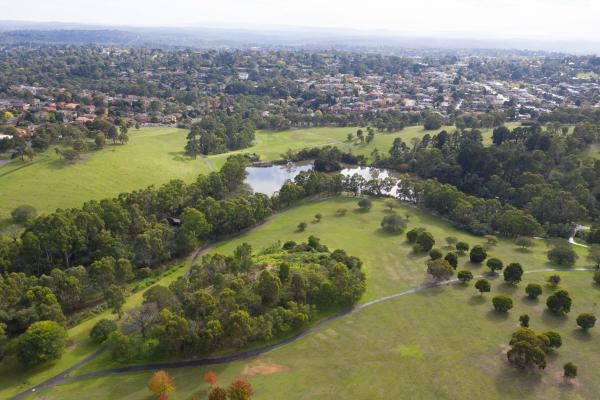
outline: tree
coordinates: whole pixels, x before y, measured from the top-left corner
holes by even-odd
[[[362,211],[368,211],[370,210],[372,206],[372,202],[370,199],[366,198],[363,198],[358,201],[358,203],[359,209]]]
[[[460,241],[456,243],[456,250],[460,253],[458,254],[464,255],[469,249],[469,244],[465,242],[461,241]]]
[[[484,261],[487,257],[487,253],[483,246],[477,245],[471,249],[469,256],[471,262],[474,263],[478,264]]]
[[[233,400],[249,400],[253,394],[253,389],[249,382],[242,379],[236,379],[229,386],[227,391],[228,395],[228,399]]]
[[[578,257],[578,256],[573,249],[568,243],[564,242],[558,242],[552,249],[548,251],[547,256],[549,260],[560,265],[570,265],[574,264]]]
[[[445,239],[449,247],[454,247],[454,245],[458,243],[458,239],[456,237],[450,236],[448,237],[445,238]]]
[[[455,252],[450,252],[446,254],[444,258],[454,269],[456,269],[458,265],[458,257]]]
[[[117,326],[115,322],[111,320],[106,319],[102,319],[96,323],[90,332],[90,338],[96,343],[102,343],[108,339],[109,335],[113,332],[117,330]]]
[[[162,370],[155,372],[154,374],[148,383],[148,387],[154,394],[158,396],[167,395],[174,390],[174,379],[166,372]]]
[[[549,310],[550,311],[555,314],[561,316],[569,312],[571,307],[572,301],[567,291],[563,290],[559,290],[551,295],[547,298],[546,304]]]
[[[26,366],[30,367],[42,364],[46,362],[55,360],[60,358],[65,348],[67,337],[67,333],[64,327],[53,321],[39,321],[30,325],[26,331],[16,341],[16,354],[19,360]]]
[[[523,270],[522,266],[518,263],[510,263],[504,270],[503,274],[505,282],[512,284],[516,284],[520,282],[523,274]]]
[[[554,331],[547,331],[542,334],[542,335],[546,337],[548,339],[547,342],[547,346],[549,349],[553,349],[560,348],[562,345],[562,338],[560,334],[558,332]]]
[[[431,250],[435,244],[435,240],[432,234],[426,231],[424,231],[419,234],[413,247],[414,252],[427,252]]]
[[[525,249],[533,246],[534,244],[533,240],[527,237],[523,236],[522,236],[515,239],[515,244],[521,248],[521,249]]]
[[[104,298],[109,308],[111,308],[113,313],[117,314],[119,319],[122,317],[123,311],[123,306],[125,303],[125,297],[123,289],[121,287],[114,285],[110,285],[104,293]]]
[[[512,335],[510,343],[509,343],[511,347],[507,354],[508,361],[519,368],[524,369],[530,367],[536,367],[543,370],[546,366],[546,349],[547,343],[541,335],[536,335],[534,331],[529,328],[523,327],[519,327]]]
[[[576,378],[578,373],[578,367],[571,362],[567,362],[563,367],[564,371],[563,375],[565,379],[569,379],[568,380]]]
[[[385,201],[385,205],[388,209],[390,213],[391,212],[396,208],[398,207],[398,203],[397,200],[393,199],[389,199]]]
[[[589,313],[582,313],[577,317],[576,321],[577,325],[581,327],[584,331],[586,331],[594,327],[595,326],[596,318],[593,314]]]
[[[281,289],[281,283],[278,277],[274,276],[269,270],[264,270],[260,273],[257,287],[257,291],[261,298],[262,304],[268,306],[273,306],[277,304],[279,300]]]
[[[380,224],[383,231],[394,234],[399,234],[403,232],[406,227],[406,222],[403,218],[396,214],[392,213],[384,216]]]
[[[503,267],[503,263],[500,259],[496,258],[491,258],[487,260],[486,264],[492,273],[496,273],[496,271],[502,270],[504,266]]]
[[[11,216],[14,223],[17,224],[23,225],[32,220],[37,216],[37,210],[33,207],[29,205],[21,205],[16,208],[11,212]]]
[[[194,208],[186,207],[181,215],[181,228],[191,234],[198,239],[204,239],[210,232],[212,227],[207,221],[205,215],[200,211]]]
[[[315,213],[315,220],[316,222],[320,222],[321,221],[323,217],[321,213],[317,213],[316,215]]]
[[[430,259],[433,260],[439,259],[443,257],[443,253],[439,249],[435,248],[432,248],[429,252]],[[454,267],[452,264],[451,265]]]
[[[297,227],[297,229],[299,232],[303,232],[305,230],[307,226],[306,222],[300,222]]]
[[[519,317],[520,325],[522,327],[529,327],[529,323],[530,319],[529,315],[525,314],[524,314]]]
[[[413,228],[406,233],[407,241],[410,243],[415,243],[420,233],[424,232],[424,229],[422,228]]]
[[[491,290],[491,286],[488,280],[483,278],[478,280],[477,280],[475,284],[475,288],[479,291],[481,295],[484,293],[492,291]]]
[[[217,373],[211,370],[211,371],[206,372],[203,377],[204,381],[208,383],[213,386],[216,384],[217,384],[218,378],[218,377]]]
[[[504,295],[505,294],[501,294],[494,297],[493,296],[492,302],[494,309],[498,312],[505,313],[509,311],[509,310],[513,308],[513,302],[510,296]]]
[[[561,277],[558,275],[551,275],[547,279],[550,286],[554,287],[554,288],[558,286],[561,280]]]
[[[116,261],[114,272],[115,270],[115,277],[116,281],[120,284],[124,284],[130,281],[134,278],[133,267],[130,261],[126,258],[122,258]]]
[[[536,283],[530,283],[526,286],[525,291],[530,299],[536,299],[542,294],[543,290],[542,291],[542,286]]]
[[[208,400],[227,400],[227,392],[226,390],[222,388],[217,386],[218,387],[213,387],[210,391],[208,396]]]
[[[445,260],[441,259],[437,259],[435,260],[431,260],[427,262],[427,270],[428,274],[432,275],[434,279],[439,280],[447,280],[453,275],[454,271],[453,267]]]
[[[467,283],[473,279],[473,275],[470,271],[466,270],[460,270],[462,271],[458,271],[457,278],[463,283]]]

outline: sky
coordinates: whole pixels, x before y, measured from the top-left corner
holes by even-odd
[[[351,29],[372,32],[424,36],[460,36],[470,38],[527,38],[553,40],[573,40],[581,39],[600,41],[600,0],[359,0],[304,0],[298,1],[270,0],[107,0],[84,2],[80,0],[27,0],[23,2],[12,1],[2,6],[1,20],[38,21],[130,26],[171,26],[181,27],[208,26],[254,28],[306,27]]]

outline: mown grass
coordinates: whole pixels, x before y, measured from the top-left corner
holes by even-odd
[[[491,312],[491,293],[480,297],[472,286],[467,288],[460,285],[433,289],[370,306],[325,326],[305,338],[253,360],[214,367],[226,382],[242,374],[245,367],[259,362],[284,366],[286,371],[271,375],[257,375],[248,378],[255,387],[258,399],[283,398],[295,399],[316,398],[463,398],[474,392],[486,393],[486,398],[502,398],[520,396],[531,398],[551,398],[564,389],[552,375],[569,359],[582,368],[581,386],[573,389],[576,395],[599,389],[592,377],[597,366],[589,349],[598,344],[593,332],[589,341],[574,332],[574,319],[578,312],[596,312],[600,290],[592,286],[590,272],[562,273],[562,286],[572,292],[576,307],[564,323],[544,312],[543,300],[535,304],[523,299],[525,282],[516,289],[502,284],[501,279],[495,279],[493,292],[508,292],[515,298],[516,306],[505,319]],[[281,213],[247,235],[217,244],[213,250],[229,254],[240,242],[249,242],[256,252],[278,240],[304,240],[313,233],[331,248],[342,248],[364,260],[368,286],[363,302],[429,282],[425,272],[426,255],[413,254],[403,235],[387,235],[378,230],[381,219],[386,213],[383,200],[375,200],[372,210],[365,213],[356,211],[356,199],[338,198],[304,205]],[[532,325],[536,330],[558,329],[565,337],[565,346],[542,377],[520,377],[507,367],[501,356],[501,345],[507,342],[520,314],[525,312],[532,316]],[[83,381],[42,391],[40,399],[75,398],[83,393],[91,399],[112,397],[138,399],[150,398],[146,385],[150,373],[121,375]],[[409,228],[423,226],[433,233],[439,247],[444,247],[444,237],[454,236],[471,244],[483,244],[484,240],[462,232],[436,217],[415,208],[403,205],[396,212],[410,215]],[[536,240],[536,246],[528,251],[519,250],[510,240],[500,240],[488,253],[507,262],[518,261],[527,269],[551,268],[545,257],[546,243]],[[190,368],[172,371],[176,378],[177,393],[171,398],[186,399],[194,392],[202,394],[207,390],[200,377],[207,368]],[[73,374],[105,368],[113,364],[105,357]],[[466,268],[477,274],[488,272],[486,267],[469,264],[466,257],[461,257],[459,269]],[[526,275],[526,280],[543,281],[546,274]],[[309,224],[305,232],[296,232],[296,225],[303,220]],[[578,265],[585,265],[585,250],[577,248],[580,255]],[[338,208],[349,209],[344,217],[334,216]],[[321,222],[311,222],[317,211],[324,216]],[[540,379],[551,384],[537,384]],[[138,304],[131,299],[129,304]]]

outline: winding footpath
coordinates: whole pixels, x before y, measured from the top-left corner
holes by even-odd
[[[355,306],[318,322],[304,331],[283,340],[277,343],[238,353],[222,356],[192,359],[185,360],[118,367],[96,371],[74,376],[68,376],[72,372],[96,358],[104,352],[107,348],[102,348],[61,373],[33,387],[14,396],[11,400],[25,399],[40,389],[86,379],[122,373],[152,371],[163,369],[169,369],[220,364],[253,358],[291,343],[316,331],[323,326],[349,314],[382,302],[437,287],[459,283],[458,278],[445,281],[434,282],[384,296]],[[545,268],[524,271],[524,274],[528,274],[552,272],[587,272],[596,271],[596,268]],[[193,263],[202,254],[206,252],[211,246],[197,250]],[[474,279],[497,276],[497,274],[488,273],[475,276]]]

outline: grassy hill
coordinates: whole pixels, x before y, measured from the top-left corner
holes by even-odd
[[[574,320],[580,312],[600,313],[600,289],[592,285],[591,272],[561,272],[561,288],[570,291],[574,300],[573,311],[565,318],[554,317],[545,310],[545,298],[553,289],[544,284],[547,273],[526,274],[522,283],[515,287],[504,284],[501,277],[492,280],[492,292],[481,297],[472,286],[459,284],[423,290],[366,307],[321,327],[304,338],[254,359],[210,367],[220,373],[222,385],[239,376],[245,376],[255,388],[256,399],[355,398],[469,398],[473,392],[484,393],[488,399],[519,398],[593,398],[600,386],[595,378],[598,366],[593,349],[600,345],[600,336],[593,329],[587,336],[577,329]],[[362,303],[430,282],[425,273],[426,255],[413,254],[403,235],[387,235],[378,230],[381,219],[387,213],[382,200],[377,200],[369,213],[356,212],[356,199],[338,198],[296,207],[276,215],[265,224],[244,236],[219,243],[212,249],[229,255],[239,243],[248,242],[257,251],[279,240],[304,240],[313,233],[331,248],[342,248],[364,260],[368,287]],[[519,314],[530,314],[532,328],[539,332],[553,329],[562,333],[564,345],[550,356],[547,370],[539,373],[518,373],[506,363],[504,354],[510,335],[517,325]],[[151,373],[131,373],[81,381],[44,390],[32,398],[55,399],[77,399],[84,392],[89,399],[119,398],[150,399],[146,385]],[[472,245],[483,244],[484,240],[457,230],[443,220],[404,204],[397,211],[400,215],[410,214],[409,227],[426,227],[436,238],[436,246],[446,251],[445,237],[454,236]],[[519,250],[512,241],[500,240],[487,252],[507,263],[518,261],[528,270],[553,267],[546,259],[547,243],[539,240],[531,250]],[[189,399],[194,392],[202,398],[208,389],[201,376],[209,367],[196,367],[169,371],[175,378],[176,391],[170,398]],[[499,292],[512,295],[516,307],[503,317],[492,310],[491,298]],[[564,385],[560,376],[562,365],[570,360],[580,367],[580,378],[571,386]],[[527,282],[540,282],[544,287],[544,293],[537,302],[526,299],[524,290]],[[109,359],[101,357],[73,374],[107,368],[111,365]],[[471,264],[466,257],[460,257],[459,269],[470,269],[475,275],[487,272],[485,266]],[[308,229],[300,234],[294,230],[300,221],[308,222]],[[575,248],[580,256],[578,266],[585,266],[585,249]],[[163,279],[166,284],[184,271],[180,269]],[[347,207],[348,213],[343,217],[335,217],[335,210]],[[320,223],[311,223],[316,212],[324,215]],[[128,307],[138,303],[137,295],[129,299]]]

